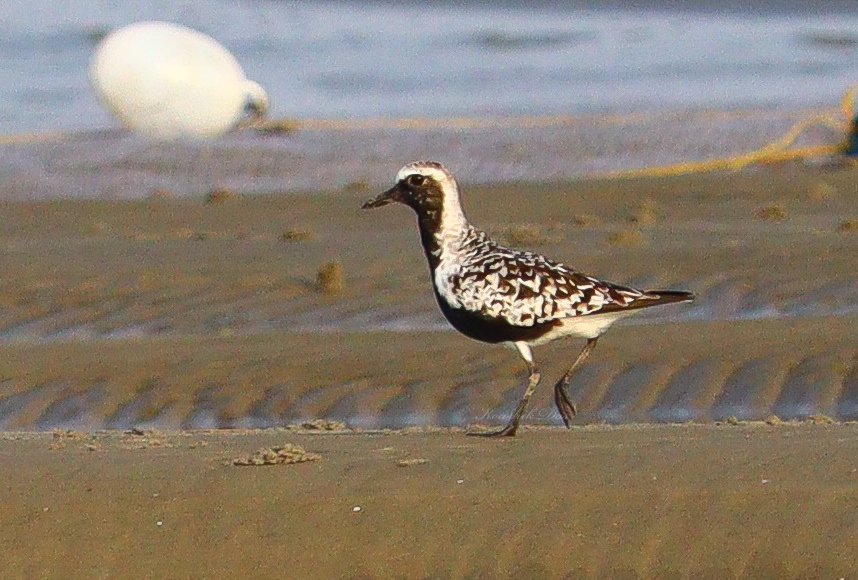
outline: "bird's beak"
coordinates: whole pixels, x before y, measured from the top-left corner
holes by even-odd
[[[265,127],[269,109],[269,100],[267,94],[261,86],[254,82],[248,80],[246,83],[246,94],[241,117],[237,124],[237,128],[241,129],[245,128],[264,129]]]
[[[399,184],[395,185],[395,186],[380,194],[376,197],[367,201],[362,205],[362,209],[370,209],[380,207],[388,204],[392,202],[401,200],[401,188]]]
[[[253,120],[264,119],[267,115],[267,106],[263,103],[251,100],[248,100],[245,104],[243,112],[249,118]]]

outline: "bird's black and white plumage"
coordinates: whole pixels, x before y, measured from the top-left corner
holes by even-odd
[[[454,328],[471,338],[490,343],[510,343],[516,347],[530,370],[528,387],[508,426],[492,435],[514,435],[525,407],[540,377],[534,363],[531,347],[568,336],[587,338],[587,344],[573,365],[555,386],[555,402],[567,427],[576,411],[565,391],[573,371],[587,356],[601,334],[617,320],[651,306],[693,300],[692,293],[677,291],[643,291],[599,280],[537,254],[503,247],[468,222],[461,207],[458,185],[453,175],[437,162],[415,162],[404,166],[398,173],[393,187],[363,205],[364,209],[378,207],[394,201],[406,204],[416,212],[422,242],[429,265],[435,294],[442,312]]]

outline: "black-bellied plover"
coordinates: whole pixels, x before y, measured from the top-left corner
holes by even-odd
[[[458,185],[452,174],[438,162],[415,162],[406,165],[398,172],[394,186],[363,205],[364,209],[380,207],[392,202],[404,203],[416,211],[421,239],[429,265],[435,296],[442,312],[453,327],[470,338],[489,343],[506,343],[514,346],[526,363],[529,373],[527,387],[507,426],[498,431],[472,434],[492,436],[513,436],[530,398],[541,377],[533,358],[531,347],[569,336],[588,339],[586,344],[571,366],[554,386],[555,403],[567,428],[577,411],[566,390],[573,372],[587,357],[601,336],[616,320],[652,306],[694,300],[690,292],[669,290],[643,291],[599,280],[537,254],[503,247],[468,222],[461,205]]]

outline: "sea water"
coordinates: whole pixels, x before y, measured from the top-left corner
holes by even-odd
[[[314,118],[421,117],[592,114],[671,109],[805,107],[835,104],[848,86],[858,82],[858,6],[854,3],[795,3],[773,0],[744,9],[742,3],[673,3],[648,0],[640,10],[621,9],[623,2],[605,2],[599,9],[584,1],[523,3],[501,2],[430,3],[422,2],[300,2],[265,0],[216,0],[129,2],[87,0],[14,0],[0,4],[0,134],[109,127],[115,125],[95,99],[87,78],[88,61],[96,43],[110,30],[140,20],[157,19],[180,23],[210,34],[234,52],[250,77],[264,85],[270,93],[275,117]]]

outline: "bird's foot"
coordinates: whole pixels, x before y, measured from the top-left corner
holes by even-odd
[[[565,389],[568,383],[565,376],[556,383],[554,390],[555,404],[566,427],[571,429],[571,421],[577,413],[576,407],[567,394]]]
[[[479,437],[511,437],[515,436],[518,426],[517,424],[509,424],[500,430],[488,431],[467,431],[465,435]]]

